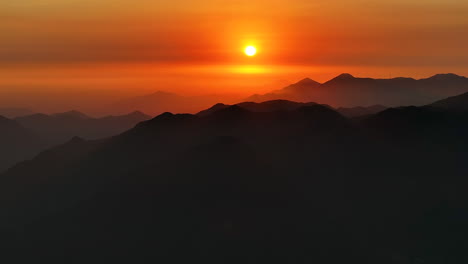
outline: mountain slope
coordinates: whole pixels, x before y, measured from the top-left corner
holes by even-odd
[[[453,111],[467,112],[468,110],[468,92],[463,94],[451,97],[432,103],[430,106],[441,109]]]
[[[387,109],[387,107],[380,105],[372,105],[374,106],[364,107],[361,106],[357,107],[352,107],[348,108],[342,107],[336,109],[338,112],[347,117],[359,117],[376,114]]]
[[[33,157],[33,156],[40,148],[45,147],[40,137],[35,134],[31,131],[23,127],[13,120],[0,116],[0,173],[16,163]]]

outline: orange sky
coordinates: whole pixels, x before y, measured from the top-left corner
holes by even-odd
[[[102,100],[110,100],[162,90],[186,94],[236,94],[240,96],[277,89],[285,83],[308,77],[322,82],[342,72],[349,72],[358,76],[380,77],[399,76],[425,77],[446,71],[468,76],[468,2],[453,0],[340,0],[291,0],[287,1],[269,0],[176,0],[168,1],[134,0],[17,0],[0,3],[0,106],[34,106],[50,111],[74,106],[98,104]],[[248,44],[256,45],[259,51],[257,56],[248,59],[241,51]]]

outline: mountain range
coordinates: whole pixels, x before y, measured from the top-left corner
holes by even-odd
[[[319,105],[313,102],[306,103],[296,102],[285,100],[278,99],[278,100],[267,101],[259,103],[251,102],[246,102],[235,104],[235,106],[254,112],[265,112],[284,111],[288,111],[297,109],[301,107],[308,106]],[[374,105],[367,107],[355,107],[347,108],[341,107],[334,110],[347,117],[359,117],[374,114],[382,111],[388,108],[380,105]],[[233,106],[231,105],[227,105],[222,103],[218,103],[208,109],[201,111],[196,115],[201,116],[205,116],[222,109],[224,109]],[[333,109],[330,105],[321,105],[328,108]]]
[[[249,97],[245,101],[251,101],[258,102],[281,99],[302,102],[319,102],[331,105],[337,107],[350,107],[374,105],[376,104],[394,107],[406,105],[425,105],[444,98],[460,94],[468,91],[468,78],[452,74],[438,74],[428,78],[423,79],[403,78],[384,79],[358,78],[348,74],[342,74],[322,84],[308,78],[302,80],[285,88],[261,95],[257,94]]]
[[[428,78],[421,79],[405,78],[401,77],[388,79],[358,78],[348,74],[342,74],[322,84],[307,77],[296,83],[288,85],[282,89],[263,94],[252,95],[246,98],[238,95],[218,94],[193,96],[177,94],[173,92],[161,91],[120,100],[110,104],[105,104],[99,108],[99,113],[111,113],[119,115],[136,110],[155,116],[167,111],[177,113],[196,113],[219,102],[232,105],[241,102],[261,102],[275,100],[286,100],[298,102],[318,102],[329,105],[337,109],[342,108],[343,112],[352,116],[375,113],[376,110],[380,110],[384,107],[394,107],[408,105],[425,105],[444,98],[468,92],[468,78],[452,74],[438,74]]]
[[[98,118],[91,117],[78,111],[73,110],[67,112],[48,115],[39,113],[15,118],[14,120],[24,127],[36,133],[53,144],[63,143],[75,136],[81,137],[87,139],[95,139],[115,135],[125,131],[131,128],[140,122],[152,118],[141,112],[137,111],[121,116],[109,116]]]
[[[391,108],[357,119],[347,118],[327,105],[281,101],[228,105],[218,104],[196,115],[164,113],[146,121],[117,136],[96,140],[73,139],[66,143],[43,152],[35,158],[17,165],[0,176],[0,244],[5,251],[4,257],[25,263],[36,260],[47,261],[101,262],[176,263],[196,262],[213,263],[464,263],[466,259],[468,208],[467,181],[468,113],[463,108],[468,102],[466,94],[426,105]]]
[[[56,145],[65,143],[75,137],[80,137],[88,140],[113,136],[123,132],[133,127],[140,122],[152,118],[140,112],[133,112],[129,114],[121,116],[108,116],[100,118],[93,118],[77,111],[70,111],[51,115],[41,114],[35,114],[9,119],[0,115],[0,172],[23,160],[31,159],[41,151]]]

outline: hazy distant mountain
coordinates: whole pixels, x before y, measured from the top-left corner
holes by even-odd
[[[165,263],[330,263],[464,263],[466,259],[468,209],[467,180],[468,115],[430,107],[411,107],[391,108],[361,119],[347,119],[329,107],[316,104],[298,106],[294,102],[277,101],[260,104],[219,105],[197,115],[164,113],[112,138],[88,141],[77,137],[63,145],[43,152],[33,160],[21,163],[0,177],[0,233],[0,245],[7,250],[2,257],[12,256],[14,260],[25,263],[54,260],[60,251],[60,258],[82,263],[91,260],[124,263],[152,263],[156,259]]]
[[[114,110],[128,112],[136,109],[152,115],[158,115],[164,112],[189,113],[194,113],[206,108],[220,101],[226,101],[226,98],[222,98],[219,96],[214,95],[198,96],[184,96],[173,93],[159,91],[152,94],[132,98],[120,101],[110,106]]]
[[[77,136],[89,139],[93,139],[107,137],[115,135],[134,127],[138,123],[152,118],[140,112],[133,112],[127,115],[119,116],[109,116],[101,118],[93,118],[77,111],[68,111],[70,112],[59,113],[51,115],[39,114],[35,114],[27,116],[19,117],[13,120],[0,116],[0,172],[14,165],[19,162],[32,158],[41,151],[57,144],[61,144]]]
[[[260,95],[256,94],[246,99],[246,101],[262,102],[266,101],[275,100],[288,100],[300,102],[309,102],[315,100],[306,100],[306,96],[305,98],[304,95],[309,93],[315,89],[320,88],[321,84],[309,78],[306,78],[296,83],[291,85],[290,85],[280,90],[276,90],[266,94]]]
[[[91,117],[87,116],[87,115],[75,110],[71,110],[66,112],[53,114],[51,116],[55,118],[55,119],[72,120],[82,120],[91,119]]]
[[[26,159],[32,158],[34,154],[42,148],[46,146],[39,136],[27,129],[23,127],[13,120],[0,116],[0,172],[17,163]]]
[[[447,98],[436,102],[431,104],[430,106],[438,108],[447,110],[464,112],[468,111],[468,92],[463,94]]]
[[[306,79],[280,90],[263,95],[255,95],[248,98],[247,101],[254,101],[258,102],[277,99],[282,99],[303,102],[309,102],[311,101],[324,103],[336,106],[348,107],[363,106],[374,104],[390,106],[413,105],[425,105],[440,99],[459,94],[464,92],[468,92],[468,78],[452,74],[439,74],[426,79],[422,79],[418,80],[410,78],[377,79],[367,78],[358,78],[348,74],[342,74],[331,80],[322,84]]]
[[[21,116],[30,115],[34,113],[32,110],[24,108],[0,108],[0,115],[9,118],[15,118]]]
[[[112,136],[128,130],[140,122],[146,120],[150,119],[150,117],[140,112],[133,112],[129,114],[121,116],[109,116],[101,118],[93,118],[77,111],[68,111],[70,112],[59,113],[50,115],[42,114],[37,114],[15,118],[15,120],[23,126],[39,134],[53,144],[66,142],[76,135],[86,139],[93,139]]]

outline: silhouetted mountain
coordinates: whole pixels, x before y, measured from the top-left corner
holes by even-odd
[[[268,101],[260,103],[250,102],[245,102],[236,104],[234,105],[244,109],[253,112],[267,112],[284,111],[288,111],[295,110],[302,107],[307,106],[313,106],[318,104],[313,102],[305,103],[300,103],[291,101],[283,100],[271,100],[273,101]],[[209,115],[215,112],[232,106],[233,105],[227,105],[218,103],[208,109],[201,111],[196,115],[200,116],[204,116]],[[329,108],[332,108],[328,106],[322,105]]]
[[[342,74],[323,84],[312,81],[301,81],[286,88],[263,95],[255,95],[248,98],[248,101],[262,102],[263,101],[281,99],[303,102],[309,102],[311,101],[324,103],[336,106],[350,107],[373,104],[378,104],[391,106],[414,105],[425,105],[440,99],[459,94],[464,92],[468,92],[468,78],[452,74],[439,74],[429,78],[417,80],[410,78],[376,79],[368,78],[358,78],[348,74]]]
[[[463,94],[451,97],[432,103],[430,106],[441,109],[453,111],[468,112],[468,92]]]
[[[33,157],[39,149],[46,146],[37,135],[23,127],[13,120],[0,116],[0,172],[2,172],[11,166],[19,162]]]
[[[315,89],[320,87],[321,84],[309,78],[306,78],[296,83],[291,85],[290,85],[280,90],[273,91],[269,93],[261,95],[257,94],[253,95],[246,99],[246,101],[261,102],[275,100],[288,100],[300,102],[309,102],[315,100],[306,100],[303,95],[309,93]]]
[[[235,105],[252,112],[264,112],[285,111],[289,111],[297,109],[306,106],[312,106],[318,104],[313,102],[305,103],[296,102],[285,100],[273,100],[260,103],[250,102],[244,102]],[[339,108],[335,110],[344,116],[351,117],[355,117],[368,115],[377,113],[388,108],[380,105],[376,105],[372,106],[366,107],[342,108]],[[232,105],[228,105],[219,103],[208,109],[201,111],[196,115],[200,116],[204,116],[212,114],[212,113],[229,107]],[[321,105],[331,109],[333,107],[327,105]]]
[[[335,83],[345,82],[350,81],[354,81],[356,78],[352,75],[348,73],[343,73],[327,82],[328,84]]]
[[[17,262],[48,261],[70,259],[77,263],[89,262],[148,263],[158,262],[171,263],[201,262],[210,263],[465,263],[468,232],[467,158],[468,136],[467,115],[439,109],[430,106],[391,108],[361,119],[349,120],[329,107],[317,104],[303,105],[285,101],[276,101],[263,104],[245,103],[229,106],[219,104],[197,115],[164,113],[114,137],[92,141],[76,138],[61,146],[45,151],[34,159],[19,164],[0,177],[0,245],[7,250],[2,258],[10,256]]]
[[[29,109],[23,108],[6,108],[2,107],[1,109],[0,107],[0,116],[3,116],[7,118],[15,118],[21,116],[29,115],[33,114],[33,111]]]
[[[101,118],[93,118],[77,111],[68,111],[70,112],[59,113],[51,115],[41,114],[36,114],[28,116],[19,117],[14,119],[23,126],[37,133],[49,141],[52,145],[65,142],[75,136],[82,137],[88,139],[93,139],[112,136],[128,130],[140,122],[151,118],[150,117],[138,111],[122,116],[109,116]]]
[[[433,76],[426,79],[428,81],[435,81],[448,82],[446,81],[453,82],[457,82],[464,83],[468,80],[466,79],[468,78],[451,73],[447,73],[449,74],[437,74]]]
[[[374,106],[364,107],[361,106],[357,107],[346,108],[342,107],[338,108],[335,110],[347,117],[357,117],[370,115],[375,114],[384,110],[388,108],[387,107],[380,105],[372,105]]]

